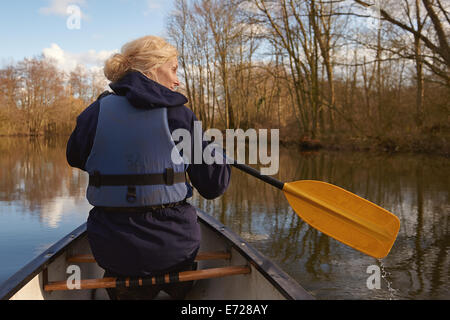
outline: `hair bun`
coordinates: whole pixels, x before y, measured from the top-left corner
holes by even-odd
[[[159,67],[172,58],[176,59],[178,55],[176,48],[171,45],[165,40],[162,38],[154,36],[145,36],[124,44],[120,52],[113,55],[105,62],[104,73],[107,79],[113,82],[120,80],[126,73],[132,70],[140,72],[149,78],[157,82],[159,82],[154,72]]]
[[[117,81],[125,75],[131,68],[131,66],[130,62],[127,57],[120,53],[116,53],[118,54],[115,54],[105,62],[104,73],[107,79],[113,82]]]

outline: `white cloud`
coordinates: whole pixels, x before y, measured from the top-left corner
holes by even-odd
[[[162,9],[163,7],[163,0],[147,0],[146,5],[147,3],[147,9],[148,10],[144,11],[144,15],[146,16]]]
[[[103,67],[104,62],[114,53],[117,53],[119,50],[108,51],[104,50],[100,51],[92,50],[88,50],[87,52],[77,53],[73,53],[65,51],[57,44],[54,43],[48,48],[43,49],[43,53],[44,57],[54,59],[57,63],[58,67],[62,70],[68,73],[75,69],[77,65],[83,65],[92,70],[97,70]]]
[[[147,5],[148,9],[158,9],[162,7],[161,0],[147,0]]]
[[[86,4],[86,0],[50,0],[50,4],[46,7],[42,7],[38,10],[40,14],[61,16],[65,17],[71,15],[68,11],[68,7],[72,5],[84,5]],[[81,18],[85,17],[85,16],[81,11]]]

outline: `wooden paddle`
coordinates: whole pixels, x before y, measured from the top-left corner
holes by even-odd
[[[298,216],[314,228],[331,237],[357,250],[375,258],[380,259],[386,257],[395,242],[400,226],[400,221],[395,215],[371,202],[341,188],[324,182],[308,180],[304,180],[286,183],[281,182],[269,176],[264,176],[258,171],[252,168],[234,161],[233,166],[283,191],[289,203]]]

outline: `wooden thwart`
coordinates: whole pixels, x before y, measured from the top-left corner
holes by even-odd
[[[214,260],[230,260],[232,255],[228,252],[204,252],[202,253],[198,253],[197,258],[196,256],[195,261]],[[96,262],[94,257],[90,254],[86,254],[82,255],[78,255],[72,256],[67,259],[67,262],[74,263],[94,263]]]
[[[80,280],[80,286],[76,290],[123,287],[129,288],[168,283],[172,283],[205,279],[215,278],[236,275],[251,273],[251,268],[248,266],[227,266],[229,267],[214,268],[176,273],[168,274],[161,276],[145,278],[112,278],[92,279]],[[57,282],[51,282],[44,285],[44,290],[47,291],[70,290],[67,286],[67,281],[61,281]]]

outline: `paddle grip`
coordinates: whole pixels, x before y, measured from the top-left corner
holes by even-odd
[[[263,175],[257,170],[243,164],[240,164],[235,161],[235,162],[231,164],[233,166],[238,169],[247,173],[281,190],[283,190],[284,184],[284,183],[280,181],[269,176]]]

